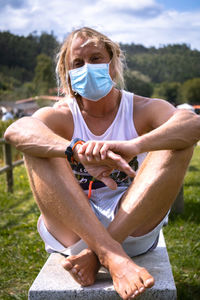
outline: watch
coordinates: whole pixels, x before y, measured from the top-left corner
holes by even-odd
[[[85,142],[82,139],[78,138],[74,138],[71,142],[69,146],[67,147],[65,151],[65,155],[67,156],[67,159],[70,163],[74,163],[73,152],[73,151],[75,148],[77,144],[82,144]]]

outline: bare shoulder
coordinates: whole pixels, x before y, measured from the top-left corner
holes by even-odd
[[[143,97],[138,95],[134,95],[134,113],[133,117],[139,134],[143,134],[152,130],[158,127],[164,123],[173,115],[176,110],[176,109],[173,105],[166,101],[162,99],[151,98]]]
[[[40,120],[53,131],[57,134],[65,138],[71,139],[71,137],[73,134],[74,126],[72,114],[66,102],[62,105],[56,105],[52,107],[45,107],[38,110],[34,113],[32,117]]]

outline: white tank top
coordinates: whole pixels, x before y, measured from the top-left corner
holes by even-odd
[[[138,134],[135,128],[133,118],[133,107],[134,95],[126,91],[122,90],[122,95],[121,100],[118,111],[116,115],[114,120],[107,130],[101,135],[95,135],[91,132],[82,116],[80,109],[75,98],[68,98],[67,102],[72,114],[74,123],[74,130],[72,139],[77,137],[83,139],[84,141],[93,140],[129,140],[138,137]],[[75,175],[83,189],[86,190],[88,189],[88,180],[91,180],[91,177],[83,167],[84,166],[79,167],[71,165]],[[128,187],[132,180],[129,177],[129,181],[126,175],[122,172],[116,170],[114,175],[110,176],[117,182],[118,186],[125,185]],[[146,153],[141,153],[137,157],[138,166],[133,167],[137,171],[138,167],[140,166],[146,155]],[[102,187],[105,184],[98,182],[93,184],[95,189]]]

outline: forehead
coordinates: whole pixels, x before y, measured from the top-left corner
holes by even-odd
[[[74,37],[71,44],[70,51],[69,59],[71,60],[75,57],[81,56],[82,57],[91,53],[100,52],[106,55],[109,55],[108,52],[105,47],[104,43],[94,40],[90,38],[84,37],[80,37]]]

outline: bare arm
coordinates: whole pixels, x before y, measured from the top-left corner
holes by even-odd
[[[71,114],[68,113],[66,105],[63,112],[63,107],[59,108],[45,108],[36,112],[33,117],[25,117],[16,121],[10,126],[9,126],[4,135],[7,141],[15,146],[19,150],[27,154],[32,156],[48,158],[51,157],[62,157],[66,158],[65,152],[66,148],[69,144],[73,134],[73,122]],[[114,160],[108,158],[107,160],[97,162],[96,160],[88,163],[84,155],[75,155],[76,160],[81,162],[92,176],[102,181],[112,189],[116,188],[115,182],[107,176],[103,176],[104,172],[110,173],[115,167],[126,172],[130,177],[135,175],[133,171],[123,158],[119,157]]]
[[[71,139],[72,134],[73,130],[73,122],[72,118],[67,111],[65,111],[53,108],[44,108],[39,110],[31,117],[25,117],[18,120],[9,126],[6,131],[4,135],[5,139],[19,150],[25,153],[33,156],[44,157],[65,157],[64,153],[68,144]]]
[[[119,154],[128,161],[133,157],[140,153],[161,150],[180,150],[194,145],[200,138],[200,117],[192,112],[185,110],[176,110],[175,108],[165,101],[159,100],[149,100],[141,107],[137,108],[137,116],[139,125],[143,124],[138,128],[142,127],[141,134],[139,137],[129,141],[119,141],[97,142],[91,142],[83,145],[79,152],[85,154],[89,161],[92,157],[98,159],[105,159],[106,156],[115,159],[113,152]]]
[[[200,138],[200,117],[194,113],[190,111],[186,110],[177,110],[173,108],[170,104],[163,101],[157,103],[156,99],[150,106],[146,113],[150,116],[149,121],[151,127],[151,131],[142,135],[133,141],[135,145],[139,148],[139,153],[160,150],[178,150],[182,149],[187,148],[194,145]]]

